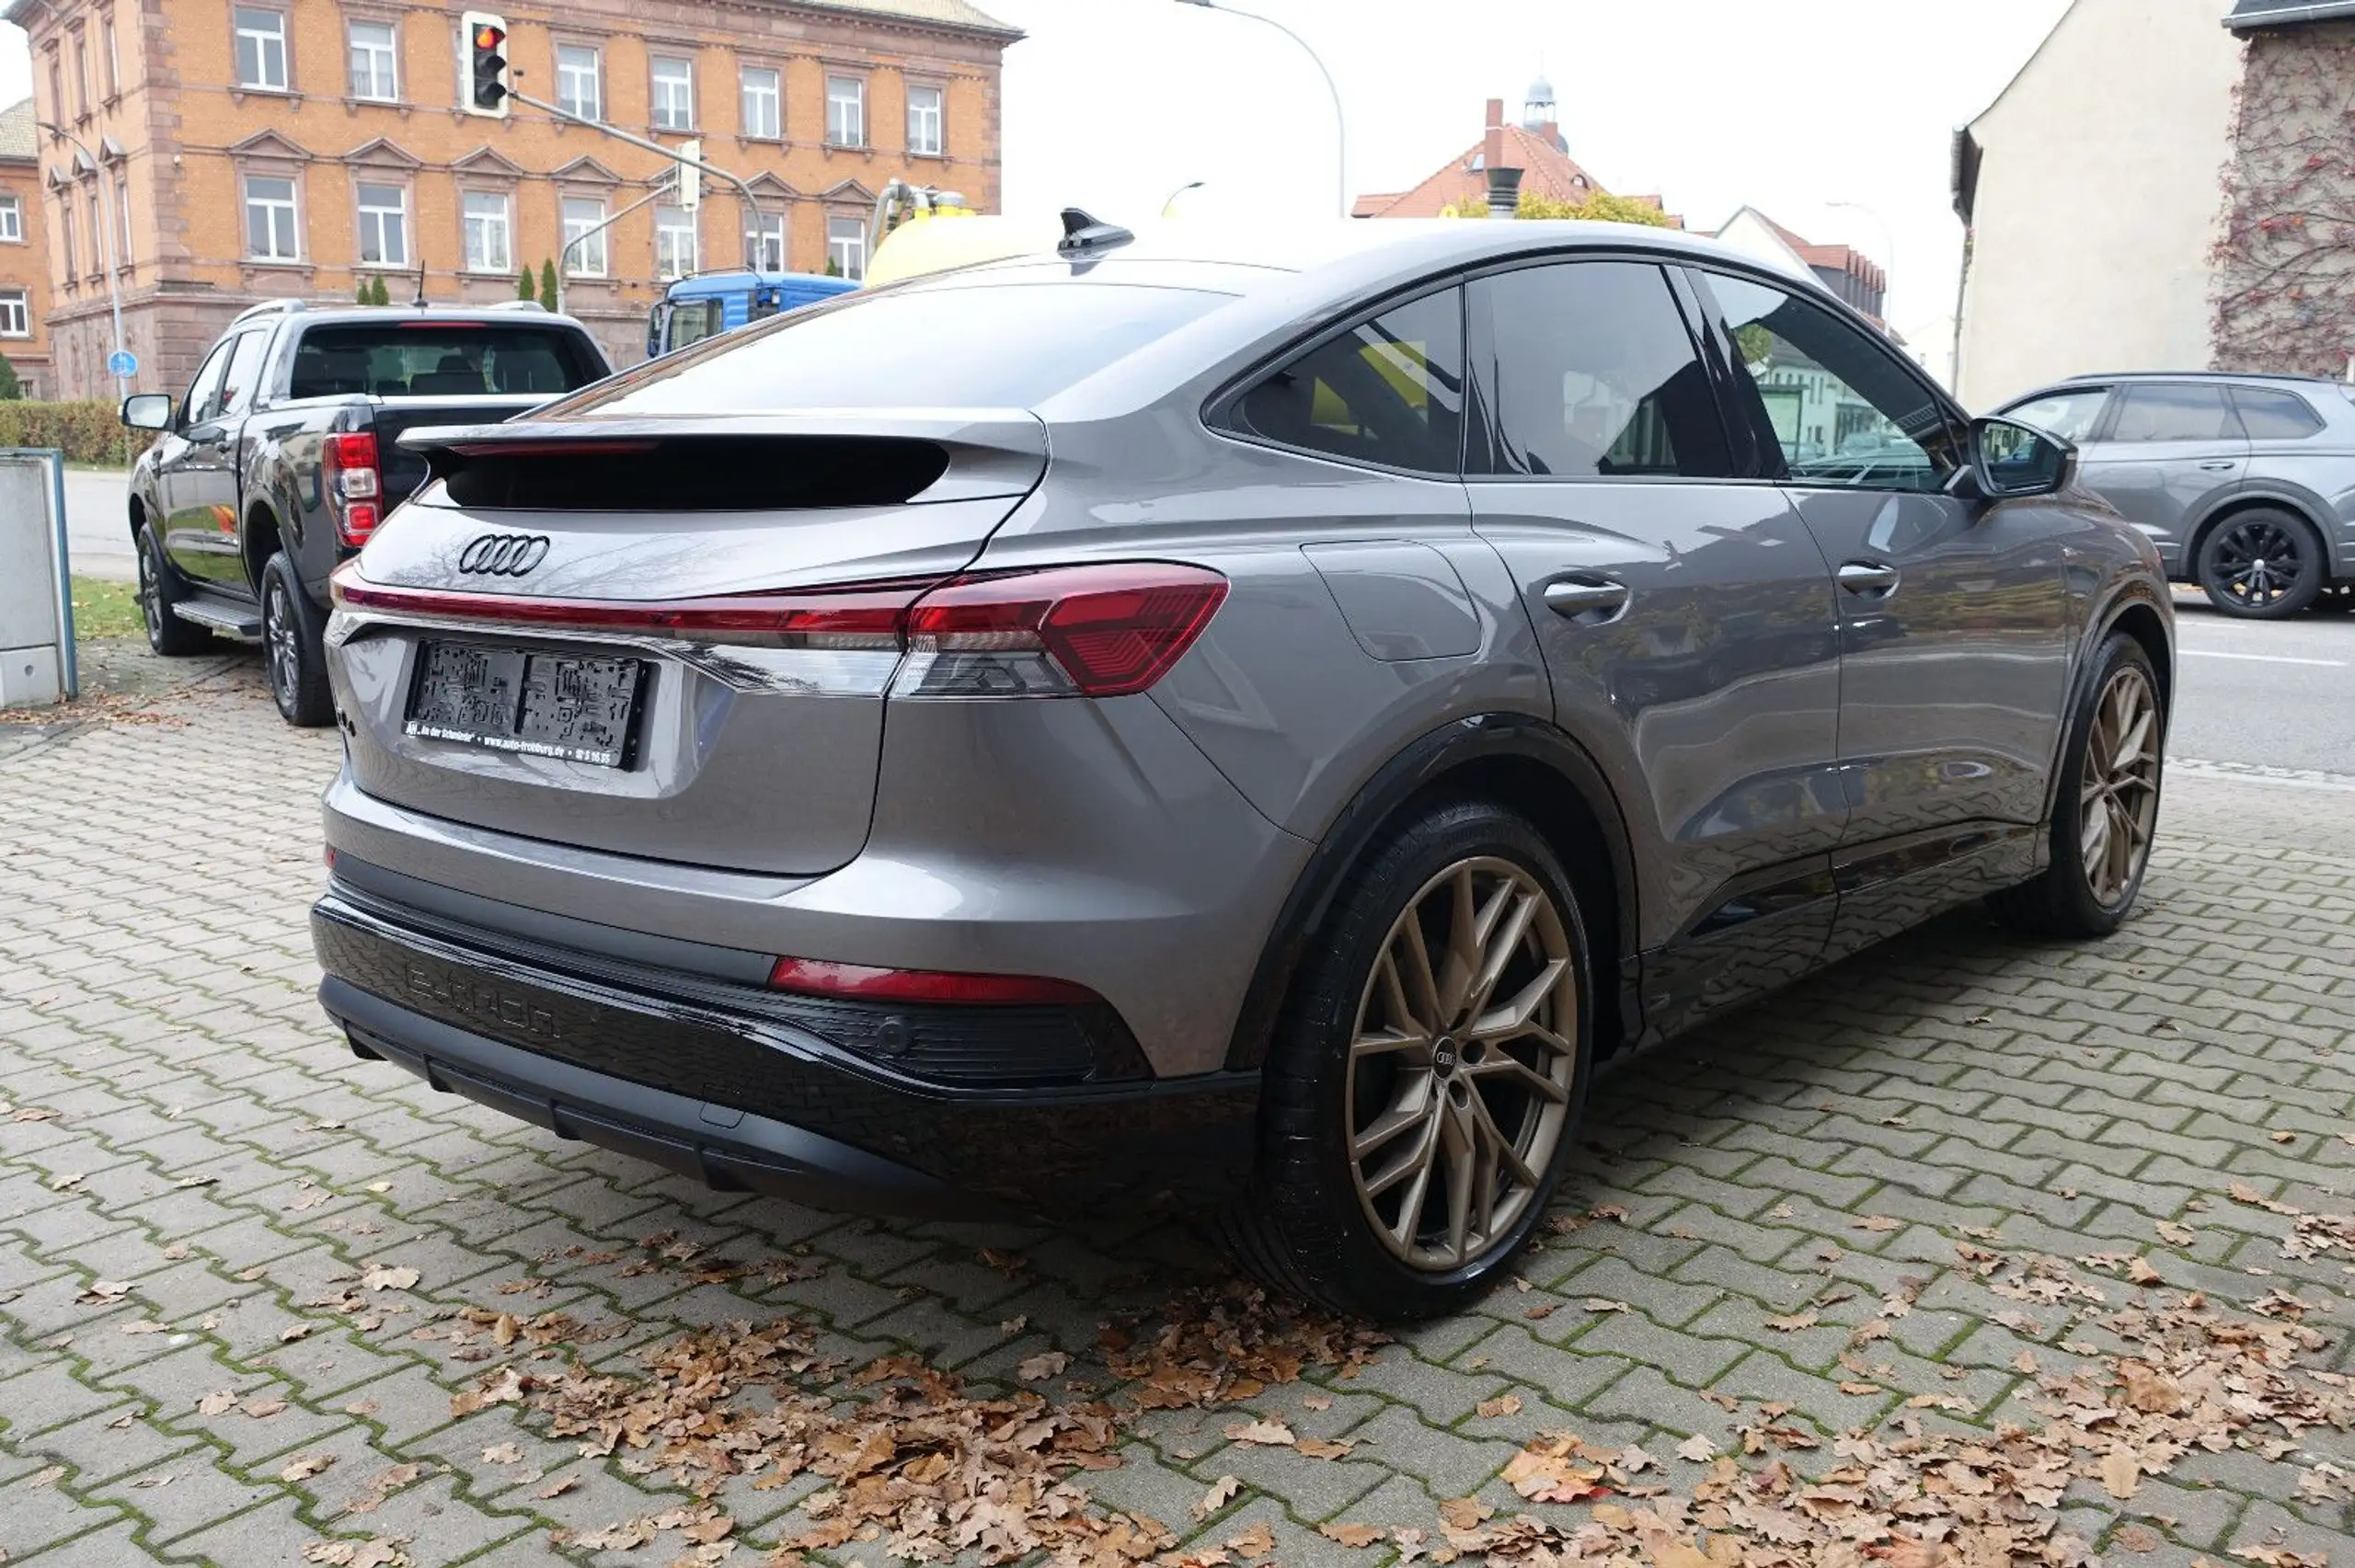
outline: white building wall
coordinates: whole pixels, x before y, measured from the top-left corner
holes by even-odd
[[[2223,0],[2077,0],[2036,56],[1972,129],[1982,153],[1962,312],[1959,396],[1976,412],[2065,375],[2095,372],[2206,368],[2211,361],[2210,252],[2219,232],[2234,88],[2241,74],[2241,43],[2222,27]]]

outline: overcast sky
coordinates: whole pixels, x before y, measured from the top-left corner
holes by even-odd
[[[1987,106],[2068,6],[2062,0],[1242,0],[1293,27],[1322,54],[1340,85],[1350,137],[1350,191],[1395,190],[1415,183],[1479,138],[1483,100],[1500,96],[1513,117],[1540,65],[1555,83],[1571,154],[1609,189],[1660,194],[1695,228],[1713,228],[1746,202],[1816,242],[1852,243],[1893,267],[1890,317],[1914,337],[1952,313],[1961,236],[1947,191],[1950,132]],[[1296,47],[1266,25],[1167,0],[977,0],[1029,36],[1007,52],[1005,86],[1006,207],[1019,212],[1082,204],[1113,220],[1151,214],[1178,185],[1210,182],[1197,200],[1258,212],[1335,209],[1333,109],[1315,68]],[[29,92],[29,64],[23,34],[0,23],[0,105]],[[1859,202],[1878,216],[1832,208],[1833,201]]]

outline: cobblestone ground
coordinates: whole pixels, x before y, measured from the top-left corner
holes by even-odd
[[[1051,1346],[1101,1388],[1097,1322],[1218,1265],[1183,1235],[873,1223],[706,1191],[434,1093],[390,1067],[355,1062],[316,1010],[304,910],[320,880],[314,799],[337,762],[334,735],[282,728],[246,662],[221,660],[143,710],[51,730],[0,727],[0,1545],[9,1564],[340,1562],[322,1539],[390,1538],[415,1564],[670,1562],[681,1539],[597,1555],[551,1538],[657,1511],[675,1498],[618,1459],[587,1459],[511,1403],[453,1419],[452,1394],[528,1346],[421,1335],[468,1305],[566,1311],[616,1333],[579,1352],[613,1366],[685,1326],[793,1314],[845,1356],[909,1349],[986,1384]],[[1973,914],[1952,918],[1673,1047],[1617,1064],[1599,1085],[1565,1214],[1603,1214],[1529,1258],[1524,1288],[1389,1346],[1353,1378],[1318,1372],[1249,1402],[1307,1435],[1361,1440],[1338,1461],[1226,1441],[1227,1413],[1165,1413],[1141,1422],[1118,1469],[1083,1477],[1097,1496],[1214,1540],[1265,1520],[1285,1568],[1386,1562],[1318,1535],[1333,1519],[1431,1526],[1436,1501],[1476,1492],[1508,1510],[1521,1505],[1495,1477],[1522,1442],[1549,1427],[1661,1454],[1663,1483],[1689,1489],[1700,1468],[1668,1455],[1697,1434],[1724,1452],[1761,1400],[1826,1436],[1938,1399],[1990,1429],[2033,1394],[2014,1367],[2026,1343],[2052,1365],[2092,1333],[2059,1306],[2007,1312],[1957,1260],[1966,1232],[2057,1256],[2145,1255],[2170,1286],[2246,1305],[2277,1286],[2299,1292],[2347,1371],[2342,1264],[2281,1256],[2285,1218],[2225,1196],[2234,1182],[2296,1207],[2343,1214],[2355,1166],[2354,782],[2187,767],[2175,781],[2143,911],[2114,941],[2077,948],[2021,944]],[[2338,1433],[2270,1461],[2243,1450],[2191,1456],[2124,1505],[2081,1481],[2064,1522],[2118,1562],[2178,1563],[2246,1546],[2346,1555],[2343,1504],[2303,1501],[2293,1483],[2319,1455],[2355,1471]],[[790,1255],[798,1276],[699,1284],[688,1269],[626,1266],[658,1234],[746,1263]],[[788,1524],[797,1492],[726,1491],[744,1562]],[[1919,1299],[1859,1354],[1852,1330],[1903,1290]],[[1234,1474],[1243,1492],[1207,1525],[1192,1514],[1210,1482]],[[417,1272],[413,1288],[361,1289],[368,1265]],[[982,1247],[1028,1260],[1004,1273],[983,1265]]]

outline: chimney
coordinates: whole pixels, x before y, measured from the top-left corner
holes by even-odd
[[[1482,167],[1492,170],[1504,160],[1504,103],[1502,99],[1491,98],[1486,102],[1486,127]]]
[[[1488,214],[1491,218],[1511,218],[1516,214],[1519,190],[1523,173],[1520,168],[1497,166],[1492,164],[1487,171],[1488,189]]]

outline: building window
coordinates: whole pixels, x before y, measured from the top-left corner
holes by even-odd
[[[741,135],[757,139],[778,139],[781,135],[781,76],[776,69],[745,65],[741,71]]]
[[[407,267],[409,258],[407,239],[406,191],[401,186],[362,183],[357,187],[360,251],[362,265],[395,268]]]
[[[28,295],[25,290],[0,290],[0,338],[29,338],[30,334]]]
[[[65,115],[65,108],[62,67],[54,48],[50,51],[48,68],[51,102],[54,117],[62,120]],[[52,140],[62,140],[62,132],[52,132]]]
[[[73,45],[78,116],[86,120],[91,114],[90,83],[86,35],[78,29],[73,33]]]
[[[0,242],[22,243],[24,238],[21,202],[15,194],[0,193]]]
[[[107,89],[109,99],[120,95],[122,84],[115,25],[112,16],[109,14],[102,18],[102,37],[107,74]]]
[[[784,214],[763,212],[749,221],[745,235],[747,265],[758,270],[782,272],[786,267],[786,220]]]
[[[101,198],[98,188],[93,183],[86,199],[87,216],[92,240],[91,266],[94,273],[103,274],[107,260],[106,253],[109,244],[103,220]]]
[[[833,146],[856,148],[865,146],[865,84],[859,77],[830,76],[827,83],[827,142]]]
[[[355,21],[350,25],[349,40],[350,96],[358,99],[390,102],[397,99],[396,29],[391,23]]]
[[[697,234],[695,216],[675,206],[659,204],[656,208],[656,272],[658,280],[666,281],[686,276],[697,270]]]
[[[512,269],[511,201],[504,193],[465,192],[463,202],[465,265],[466,271],[505,273]]]
[[[61,198],[58,205],[60,243],[63,266],[62,275],[69,282],[78,275],[76,261],[76,240],[72,207]]]
[[[113,190],[119,235],[118,266],[126,268],[132,265],[133,252],[128,176],[116,178]]]
[[[586,278],[604,278],[608,273],[606,212],[603,200],[567,198],[562,202],[563,238],[566,246],[564,269],[569,276]]]
[[[853,280],[863,279],[866,261],[867,228],[865,220],[856,217],[839,216],[830,218],[828,223],[828,264],[830,272]]]
[[[653,126],[669,130],[688,130],[695,124],[692,63],[686,59],[657,56],[652,61],[653,103]]]
[[[585,120],[602,120],[601,54],[596,48],[574,45],[559,45],[557,50],[557,102],[560,109]]]
[[[287,23],[284,12],[240,7],[234,8],[236,84],[241,88],[281,92],[288,90]]]
[[[299,259],[294,181],[287,177],[249,176],[245,179],[245,203],[247,257],[253,259],[270,261],[292,261]]]
[[[943,151],[944,121],[942,87],[935,86],[913,86],[908,90],[908,152],[919,155],[940,155]]]

